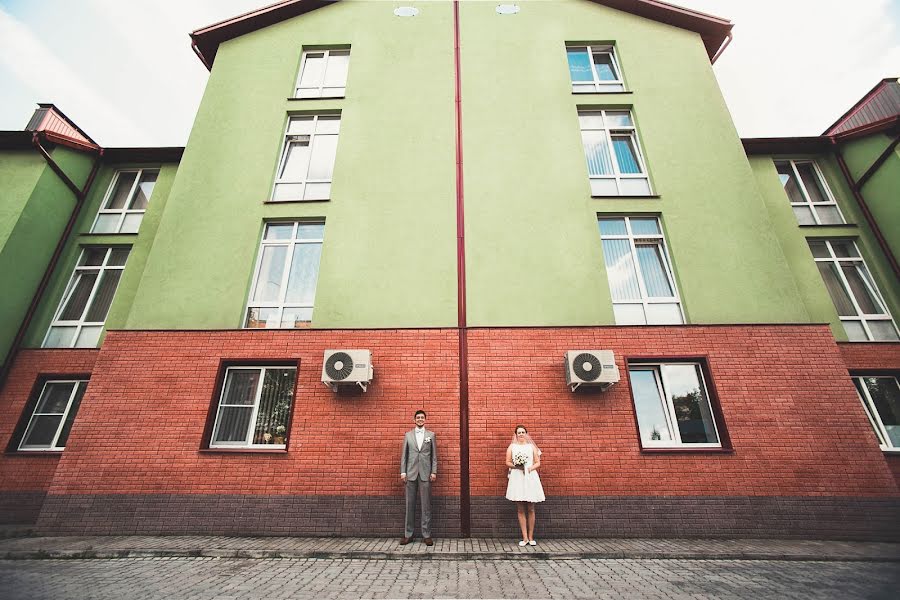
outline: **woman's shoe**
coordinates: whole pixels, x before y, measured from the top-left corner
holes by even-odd
[[[531,546],[536,546],[536,542],[535,540],[531,540],[527,543]]]
[[[521,541],[519,541],[518,545],[521,547],[523,547],[527,545],[528,543],[527,541],[523,540]]]

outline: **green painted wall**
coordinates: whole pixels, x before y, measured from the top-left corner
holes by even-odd
[[[325,217],[326,227],[313,319],[315,327],[447,326],[456,324],[456,295],[452,4],[420,2],[421,14],[413,19],[393,16],[393,3],[341,2],[228,42],[220,47],[190,138],[127,322],[129,328],[241,328],[264,219]],[[267,205],[289,112],[335,110],[343,111],[331,201]],[[346,99],[291,101],[303,45],[352,45]]]
[[[518,2],[521,12],[512,16],[498,16],[492,3],[461,3],[469,324],[476,325],[573,325],[614,323],[596,218],[597,213],[661,213],[688,323],[807,322],[809,318],[765,207],[698,34],[580,0],[558,2]],[[592,199],[577,117],[577,106],[596,108],[631,107],[658,200]],[[630,94],[572,94],[565,51],[566,41],[614,42]]]
[[[154,242],[160,219],[164,211],[169,193],[177,171],[177,164],[166,164],[162,166],[138,234],[89,234],[90,230],[116,171],[120,169],[146,167],[161,167],[152,163],[103,165],[96,177],[74,229],[74,233],[67,242],[43,299],[27,333],[25,345],[33,348],[40,347],[64,293],[83,246],[90,245],[112,245],[131,246],[131,251],[106,321],[106,329],[122,328],[126,325],[149,251]]]
[[[870,179],[863,185],[862,194],[895,257],[900,261],[900,146],[898,146]],[[841,151],[855,180],[860,178],[886,149],[891,142],[891,138],[883,134],[876,134],[842,144]]]
[[[4,361],[67,223],[75,203],[75,195],[50,168],[36,151],[3,153],[0,163],[0,189],[3,189],[0,218],[0,276],[6,284],[4,292],[0,297],[0,357]],[[58,146],[49,153],[64,172],[78,185],[83,185],[93,164],[93,156]]]
[[[829,323],[837,340],[847,341],[846,334],[809,249],[808,238],[854,238],[893,316],[900,315],[900,287],[851,193],[834,157],[829,155],[793,155],[775,158],[815,159],[847,222],[847,226],[799,226],[777,174],[772,157],[756,156],[750,159],[761,193],[771,217],[775,232],[793,273],[805,307],[812,321]]]

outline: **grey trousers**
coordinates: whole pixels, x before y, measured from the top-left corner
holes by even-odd
[[[409,538],[413,537],[415,525],[414,521],[417,496],[419,497],[421,514],[421,523],[422,535],[425,539],[431,537],[431,484],[430,480],[407,480],[406,485],[406,504],[405,537]]]

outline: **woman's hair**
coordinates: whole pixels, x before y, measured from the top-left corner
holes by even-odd
[[[514,434],[512,438],[511,444],[518,444],[518,437],[517,433],[519,429],[525,430],[526,439],[527,443],[532,444],[537,452],[538,456],[543,453],[528,433],[525,426],[520,424],[516,426]]]

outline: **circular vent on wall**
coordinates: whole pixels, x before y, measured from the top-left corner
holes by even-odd
[[[338,381],[346,379],[351,373],[353,369],[353,361],[349,354],[342,352],[337,352],[328,357],[325,365],[325,369],[328,376],[332,379]]]
[[[419,9],[412,7],[407,6],[395,8],[393,12],[396,16],[403,17],[411,17],[415,16],[419,13]]]
[[[592,354],[583,353],[576,356],[572,362],[574,372],[578,378],[584,381],[594,381],[600,376],[602,368],[601,363],[597,357]]]

